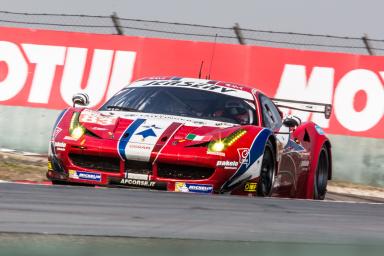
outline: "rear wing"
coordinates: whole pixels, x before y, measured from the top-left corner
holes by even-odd
[[[274,102],[277,107],[282,108],[292,109],[302,111],[316,113],[320,113],[324,114],[325,118],[328,119],[330,118],[332,109],[332,105],[330,104],[319,103],[300,101],[282,99],[272,98],[271,100]]]

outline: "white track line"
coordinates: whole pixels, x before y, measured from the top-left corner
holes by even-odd
[[[341,203],[356,204],[360,204],[377,205],[384,205],[384,203],[376,202],[366,202],[348,201],[330,200],[315,200],[309,199],[291,198],[286,198],[272,197],[268,197],[264,199],[271,200],[276,200],[274,199],[281,200],[287,200],[300,201],[304,201],[316,203]]]
[[[43,157],[47,155],[35,153],[31,152],[21,151],[19,151],[12,149],[4,148],[0,148],[0,152],[6,153],[10,153],[15,154],[26,156],[34,156]]]

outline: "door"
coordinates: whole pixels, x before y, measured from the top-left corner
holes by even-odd
[[[291,197],[295,195],[297,183],[297,170],[300,163],[300,157],[295,153],[290,150],[293,142],[291,136],[289,128],[283,125],[282,118],[277,108],[271,100],[264,95],[260,94],[260,102],[262,113],[263,126],[271,129],[275,133],[277,147],[276,158],[278,162],[277,177],[276,175],[275,181],[273,195],[287,197]]]

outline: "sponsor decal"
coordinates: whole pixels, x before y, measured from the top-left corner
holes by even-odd
[[[186,187],[186,183],[182,182],[175,182],[175,192],[185,192],[185,193],[189,192],[189,190],[187,186]]]
[[[215,155],[225,157],[226,156],[224,152],[213,152],[208,150],[207,153],[209,155]]]
[[[219,82],[218,85],[220,85],[232,88],[239,90],[244,90],[244,87],[238,84],[231,83],[227,82]]]
[[[83,180],[93,181],[97,181],[100,182],[101,180],[101,175],[100,173],[86,172],[73,170],[69,170],[68,172],[69,174],[69,178]]]
[[[79,179],[78,178],[77,171],[73,170],[69,170],[68,172],[69,176],[69,178]]]
[[[58,151],[65,151],[66,149],[65,150],[66,146],[66,143],[62,142],[54,142],[54,146],[57,152]]]
[[[116,177],[109,177],[108,180],[109,184],[114,185],[120,186],[137,187],[160,190],[167,190],[167,182],[160,182],[148,180],[134,179],[127,178],[128,174],[127,173],[123,179]],[[136,179],[139,176],[135,176]],[[139,177],[142,178],[144,177]]]
[[[143,112],[137,113],[116,112],[112,112],[115,114],[128,119],[135,119],[139,117],[141,118],[148,119],[163,119],[158,121],[160,121],[164,120],[169,121],[173,120],[175,122],[183,122],[184,125],[198,127],[205,126],[226,127],[233,127],[234,125],[233,123],[217,122],[219,121],[210,120],[206,119],[192,118],[181,116],[176,116],[163,114],[159,114],[141,113]]]
[[[99,112],[87,109],[84,109],[81,113],[79,117],[79,121],[82,123],[91,123],[104,126],[112,125],[116,125],[115,124],[117,120],[117,117],[107,116],[104,115]]]
[[[48,165],[47,168],[48,166],[48,171],[52,171],[53,170],[52,163],[51,161],[48,161]]]
[[[239,162],[235,161],[217,161],[217,162],[216,166],[219,167],[224,167],[224,169],[237,169],[237,168],[239,164]]]
[[[129,145],[128,143],[128,148],[133,149],[149,150],[151,149],[151,147],[145,144],[131,143]]]
[[[203,193],[208,194],[213,192],[213,187],[212,185],[200,184],[194,184],[182,182],[175,182],[175,192],[179,192],[190,193],[188,192],[195,193]]]
[[[107,128],[97,127],[92,127],[91,130],[107,131],[108,129]],[[111,133],[110,135],[112,135]]]
[[[56,127],[53,134],[53,138],[54,140],[57,136],[62,130],[60,127]]]
[[[215,126],[220,127],[224,127],[222,126],[227,127],[228,127],[228,123],[222,122],[219,122],[215,123]]]
[[[237,151],[238,151],[239,159],[239,163],[245,164],[247,168],[249,166],[250,160],[249,162],[250,158],[251,157],[248,157],[250,152],[249,149],[250,148],[238,148]]]
[[[126,179],[144,180],[149,180],[149,175],[145,174],[130,173],[126,173],[125,176]]]
[[[120,184],[136,186],[144,187],[148,187],[150,188],[155,187],[156,183],[157,182],[146,180],[141,180],[131,179],[123,178],[125,179],[121,179]]]
[[[72,141],[76,141],[78,140],[70,136],[65,136],[64,139],[67,140]]]
[[[257,187],[257,183],[252,182],[249,182],[245,183],[244,191],[247,192],[256,192]]]
[[[59,115],[56,120],[56,121],[54,125],[54,130],[51,137],[51,141],[55,140],[58,135],[62,130],[59,126],[58,128],[59,123],[63,120],[62,119],[68,110],[63,110]]]
[[[173,81],[167,80],[162,81],[160,80],[155,80],[157,81],[152,81],[144,85],[147,86],[151,86],[149,85],[156,86],[171,86],[188,87],[213,91],[222,93],[235,92],[236,90],[220,86],[197,80],[198,81],[194,81],[172,80]]]
[[[201,136],[194,134],[191,133],[187,135],[185,139],[195,141],[207,141],[211,140],[212,136]]]

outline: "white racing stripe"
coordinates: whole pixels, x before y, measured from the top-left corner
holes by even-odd
[[[136,129],[127,144],[125,149],[125,153],[126,159],[130,160],[143,161],[149,161],[152,152],[154,147],[161,136],[164,132],[173,122],[168,120],[159,120],[147,119]]]

